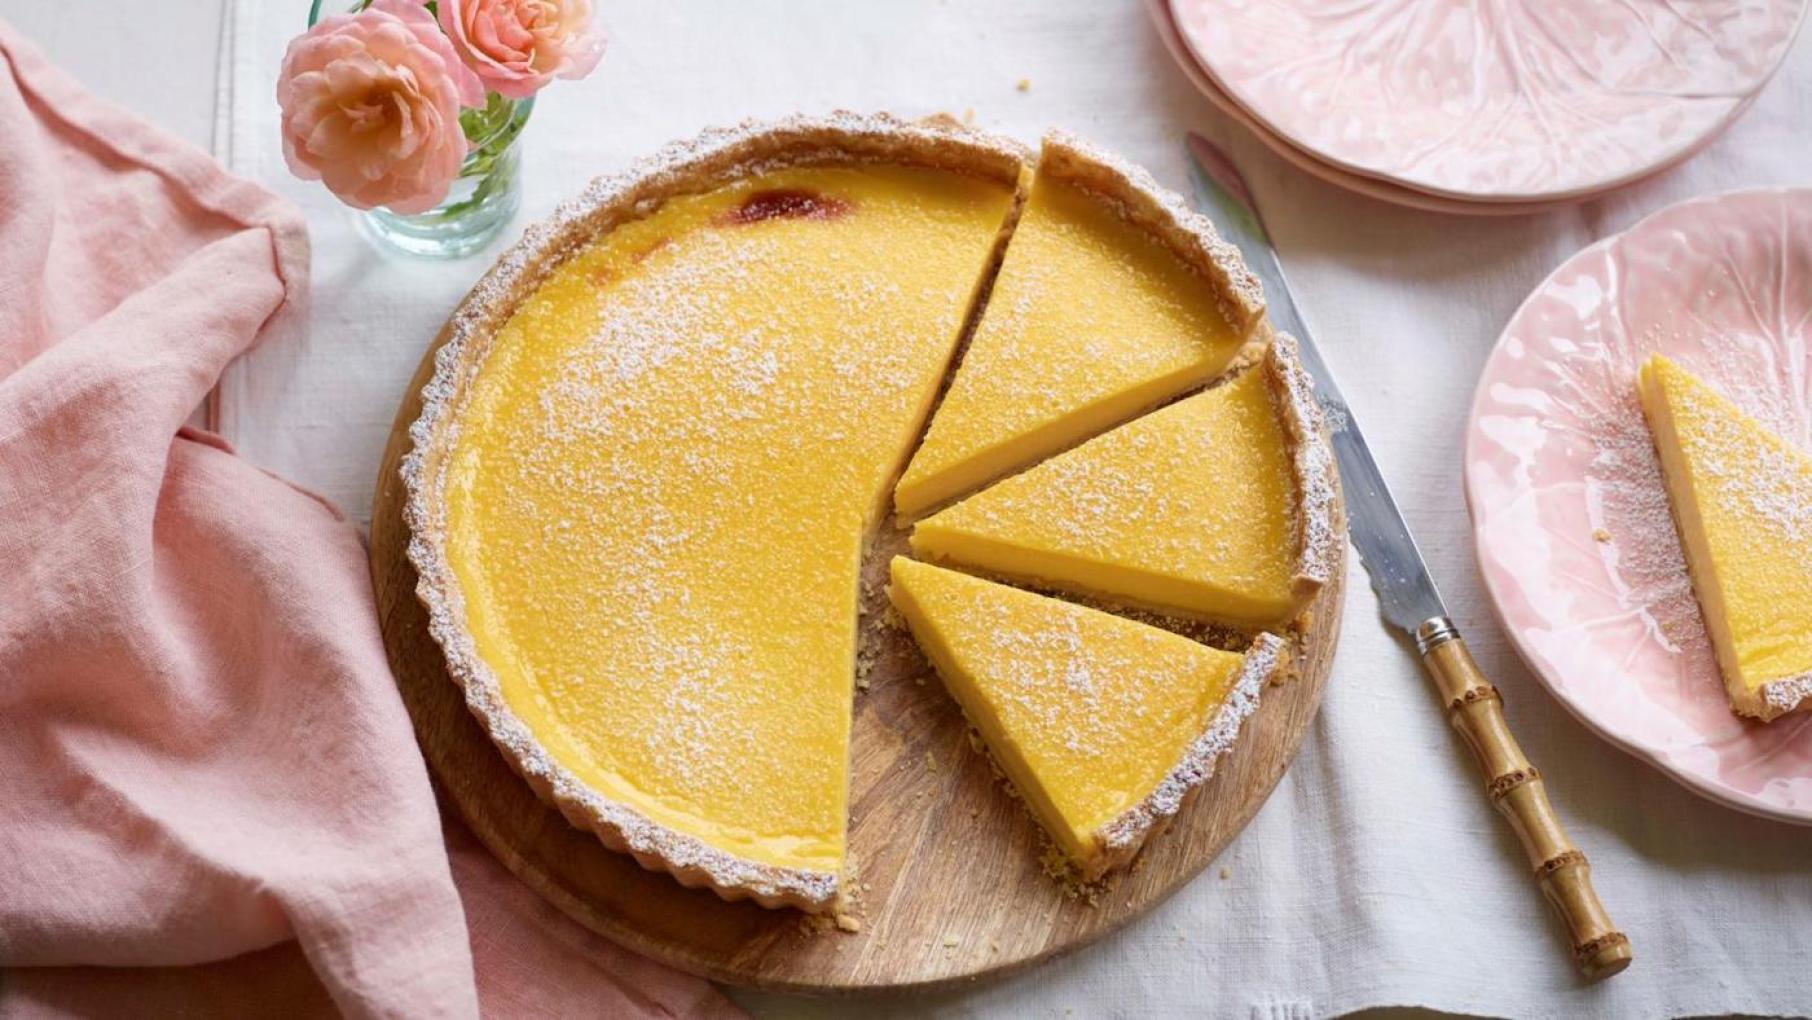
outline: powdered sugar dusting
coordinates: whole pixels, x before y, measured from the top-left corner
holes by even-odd
[[[1057,130],[1046,135],[1041,152],[1041,169],[1071,178],[1105,196],[1121,201],[1129,218],[1163,238],[1211,280],[1223,300],[1223,310],[1242,335],[1254,328],[1265,307],[1262,287],[1246,265],[1238,249],[1221,238],[1209,219],[1191,208],[1179,194],[1159,186],[1146,169],[1084,141],[1067,131]]]
[[[1616,567],[1613,577],[1626,600],[1649,607],[1641,618],[1664,647],[1707,662],[1712,656],[1710,641],[1694,594],[1675,526],[1653,441],[1637,400],[1632,371],[1630,383],[1609,392],[1563,379],[1560,384],[1584,414],[1583,434],[1593,446],[1589,471],[1590,507],[1594,527],[1613,541]]]
[[[1695,390],[1684,394],[1689,414],[1694,414],[1709,429],[1704,442],[1693,444],[1699,455],[1697,463],[1717,488],[1717,498],[1747,508],[1758,522],[1766,526],[1774,539],[1790,544],[1804,543],[1812,534],[1812,486],[1808,482],[1804,456],[1782,445],[1760,444],[1748,440],[1736,421],[1716,409]]]
[[[1301,363],[1296,339],[1282,333],[1273,338],[1266,364],[1290,439],[1297,502],[1293,508],[1298,550],[1296,572],[1300,584],[1319,587],[1332,581],[1346,537],[1339,519],[1338,478],[1319,401],[1314,398],[1312,383]]]

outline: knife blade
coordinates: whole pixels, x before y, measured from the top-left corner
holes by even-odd
[[[1498,689],[1484,678],[1447,613],[1437,587],[1353,415],[1298,308],[1251,193],[1231,160],[1207,139],[1191,132],[1184,140],[1200,210],[1211,219],[1223,237],[1240,249],[1250,270],[1262,283],[1272,328],[1296,337],[1300,356],[1323,411],[1342,486],[1351,540],[1378,596],[1383,618],[1406,634],[1446,703],[1449,719],[1470,747],[1486,779],[1486,794],[1516,830],[1539,885],[1568,928],[1575,964],[1588,979],[1607,977],[1625,969],[1633,958],[1628,938],[1612,925],[1591,883],[1589,861],[1565,833],[1547,797],[1543,776],[1526,758],[1507,727]]]
[[[1247,265],[1264,287],[1268,316],[1274,328],[1298,338],[1300,355],[1324,412],[1345,495],[1352,541],[1378,594],[1387,620],[1412,635],[1426,621],[1447,615],[1441,597],[1365,439],[1296,306],[1281,265],[1243,181],[1226,157],[1202,136],[1191,134],[1187,139],[1196,186],[1221,235],[1241,249]]]

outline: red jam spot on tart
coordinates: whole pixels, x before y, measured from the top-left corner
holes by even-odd
[[[824,220],[837,218],[848,212],[850,207],[848,202],[804,189],[770,189],[756,192],[748,196],[742,203],[724,213],[720,220],[723,225],[744,225],[782,218]]]

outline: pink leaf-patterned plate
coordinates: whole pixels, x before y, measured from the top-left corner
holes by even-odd
[[[1619,186],[1680,161],[1707,143],[1736,117],[1784,59],[1806,8],[1806,0],[1309,0],[1171,0],[1175,22],[1200,64],[1227,94],[1280,137],[1342,168],[1429,193],[1476,201],[1538,201],[1577,197]]]
[[[1593,729],[1705,795],[1753,813],[1812,825],[1812,714],[1793,714],[1763,725],[1731,713],[1690,585],[1648,432],[1635,396],[1635,368],[1652,351],[1667,353],[1783,436],[1812,450],[1812,189],[1733,192],[1674,205],[1576,254],[1546,279],[1514,314],[1485,365],[1474,400],[1464,451],[1465,487],[1484,584],[1514,645],[1552,693]]]
[[[1316,177],[1359,194],[1411,208],[1458,215],[1525,215],[1563,207],[1567,202],[1524,203],[1464,201],[1414,190],[1376,178],[1355,174],[1325,162],[1272,133],[1222,91],[1203,70],[1180,35],[1167,0],[1146,0],[1146,5],[1157,34],[1186,77],[1217,109],[1246,129],[1287,162]]]

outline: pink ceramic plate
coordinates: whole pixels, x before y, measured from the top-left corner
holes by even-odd
[[[1419,192],[1374,178],[1351,173],[1324,162],[1273,134],[1244,109],[1227,97],[1200,66],[1180,35],[1170,9],[1169,0],[1146,0],[1147,7],[1159,36],[1186,76],[1217,108],[1258,137],[1264,144],[1297,168],[1343,188],[1375,199],[1422,210],[1461,215],[1519,215],[1546,211],[1565,206],[1567,202],[1517,203],[1513,202],[1470,202]]]
[[[1803,16],[1807,0],[1577,0],[1350,0],[1171,0],[1175,21],[1189,48],[1223,91],[1280,137],[1346,170],[1435,194],[1472,201],[1543,201],[1579,197],[1630,182],[1688,157],[1731,122],[1779,66]]]
[[[1653,350],[1675,358],[1784,436],[1812,449],[1812,189],[1734,192],[1677,204],[1573,256],[1542,283],[1512,317],[1482,372],[1465,443],[1465,485],[1485,585],[1513,643],[1548,688],[1589,726],[1709,797],[1758,814],[1812,825],[1812,715],[1790,715],[1765,725],[1731,714],[1690,585],[1650,439],[1633,390],[1636,367]]]

